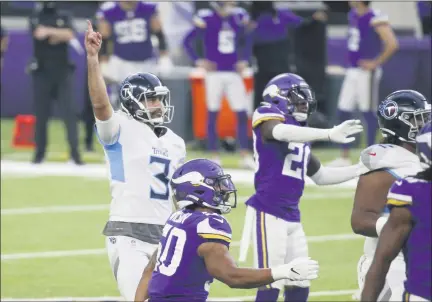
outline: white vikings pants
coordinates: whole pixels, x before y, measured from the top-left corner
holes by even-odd
[[[157,247],[157,245],[150,244],[127,236],[110,236],[106,238],[106,247],[111,267],[118,284],[118,288],[122,297],[127,301],[134,301],[137,288],[143,272],[151,257]]]
[[[388,273],[386,277],[386,281],[382,291],[379,296],[378,301],[402,301],[404,290],[404,281],[406,280],[405,269],[405,263],[402,257],[398,256],[391,264]],[[374,258],[369,255],[362,255],[358,263],[357,269],[358,275],[359,294],[356,298],[359,300],[361,291],[363,290],[365,279],[370,266]]]
[[[128,76],[139,72],[148,72],[156,74],[158,73],[158,67],[156,59],[152,58],[144,61],[128,61],[120,58],[114,55],[111,55],[107,63],[102,64],[101,69],[103,77],[113,82],[120,83]]]
[[[247,236],[246,232],[250,232],[248,224],[252,230],[252,234],[254,249],[254,264],[256,268],[267,268],[285,264],[298,257],[308,257],[308,248],[304,231],[301,223],[293,222],[288,222],[266,213],[256,210],[248,205],[247,209],[246,220],[252,220],[245,222],[244,236]],[[282,289],[286,286],[310,287],[310,281],[297,281],[279,280],[265,287],[270,288],[275,288]]]
[[[219,111],[221,106],[222,96],[225,94],[232,110],[235,112],[248,110],[248,97],[246,93],[246,89],[241,75],[236,72],[222,71],[217,71],[213,72],[207,72],[205,76],[206,98],[208,111]]]
[[[339,96],[338,109],[351,112],[357,108],[362,112],[375,111],[378,104],[379,92],[379,85],[382,75],[382,69],[378,68],[373,71],[369,71],[358,68],[348,68],[346,72]]]

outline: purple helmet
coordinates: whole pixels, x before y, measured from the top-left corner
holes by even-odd
[[[171,184],[175,198],[180,208],[195,204],[200,206],[218,210],[224,214],[229,213],[231,209],[236,207],[237,199],[235,187],[229,174],[225,174],[222,168],[217,164],[212,161],[205,159],[195,159],[187,162],[178,168],[174,173],[171,180]],[[230,198],[232,194],[234,196],[232,204]]]
[[[305,122],[310,114],[316,109],[316,100],[313,92],[310,87],[303,78],[295,74],[289,73],[285,73],[277,76],[270,80],[263,92],[263,97],[264,101],[275,105],[283,112],[288,115],[292,115],[298,122]]]
[[[430,120],[429,122],[424,125],[417,136],[416,137],[417,149],[417,153],[422,163],[426,164],[426,167],[429,168],[432,164],[432,128]]]

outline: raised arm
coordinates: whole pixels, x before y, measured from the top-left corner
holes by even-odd
[[[85,45],[87,53],[88,83],[89,92],[94,114],[96,118],[96,126],[100,140],[105,144],[113,144],[118,138],[120,131],[120,125],[113,115],[113,109],[110,103],[105,84],[101,71],[99,63],[98,54],[100,50],[102,42],[102,35],[98,32],[94,32],[92,26],[91,22],[87,19],[88,27],[85,37]]]
[[[87,52],[88,79],[89,91],[94,113],[96,118],[102,121],[106,121],[112,116],[113,112],[106,89],[105,83],[103,79],[99,64],[98,55],[102,42],[102,35],[98,32],[94,32],[91,22],[87,20],[88,26],[85,37],[85,44]]]

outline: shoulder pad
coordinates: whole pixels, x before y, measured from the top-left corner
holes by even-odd
[[[206,18],[207,18],[213,14],[213,12],[209,9],[200,9],[193,18],[193,22],[195,26],[201,28],[205,28],[207,24],[206,22]]]
[[[372,17],[370,21],[370,23],[372,26],[379,23],[388,23],[389,21],[388,15],[387,15],[383,13],[380,10],[374,9],[372,11]]]
[[[109,10],[115,7],[116,6],[116,2],[112,1],[108,1],[101,4],[101,6],[99,8],[100,10],[105,11]]]
[[[271,104],[263,102],[254,112],[252,118],[252,124],[253,128],[254,128],[263,122],[269,120],[277,120],[284,121],[285,117],[282,111],[281,111],[275,106]]]
[[[363,164],[371,171],[381,169],[393,169],[402,168],[407,166],[411,166],[418,163],[418,157],[411,152],[403,148],[396,145],[388,144],[377,144],[368,147],[361,152],[360,159]]]
[[[207,217],[203,220],[197,224],[197,232],[199,236],[205,239],[214,240],[220,240],[230,244],[232,237],[232,233],[231,228],[229,224],[226,219],[222,216],[217,214],[210,214],[204,213]]]
[[[393,206],[403,206],[412,204],[412,196],[415,190],[415,178],[409,177],[404,179],[398,180],[394,182],[389,191],[387,198],[388,199],[387,203]]]
[[[237,15],[243,18],[248,17],[248,13],[247,12],[244,8],[240,7],[235,7],[232,12],[233,12],[233,14]]]

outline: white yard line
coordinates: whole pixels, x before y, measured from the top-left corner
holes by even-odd
[[[18,215],[38,214],[53,213],[61,213],[82,212],[101,211],[105,211],[109,210],[109,204],[89,204],[91,205],[86,205],[72,206],[74,205],[57,206],[35,207],[19,208],[1,209],[1,216]],[[351,198],[354,194],[350,192],[332,192],[330,196],[324,192],[325,193],[306,193],[302,200],[311,200],[332,199]],[[239,203],[244,203],[250,197],[244,196],[239,196],[238,199]]]
[[[95,205],[71,206],[59,206],[37,207],[22,208],[2,209],[1,212],[1,216],[18,215],[34,214],[57,213],[83,212],[98,211],[104,211],[109,210],[109,205],[103,204]]]
[[[76,256],[101,255],[106,253],[106,249],[86,249],[82,250],[75,250],[53,251],[42,252],[28,253],[21,253],[1,254],[1,261],[17,260],[24,259],[49,258],[67,257]],[[353,234],[337,234],[335,235],[331,235],[311,236],[307,237],[307,242],[325,242],[334,241],[353,240],[357,240],[365,237]],[[240,246],[240,242],[236,241],[232,242],[231,246],[236,247]]]
[[[1,298],[1,301],[20,302],[28,301],[33,302],[48,302],[52,301],[65,302],[73,302],[71,301],[81,302],[110,301],[123,301],[122,297],[103,296],[101,297],[65,297],[43,298],[37,298],[39,299],[31,298]],[[333,296],[337,296],[350,295],[356,292],[356,290],[335,290],[331,291],[323,291],[312,292],[308,295],[312,297]],[[237,302],[246,301],[253,301],[255,298],[255,296],[239,296],[237,297],[211,297],[206,301],[221,301],[231,302],[239,301]]]
[[[32,176],[36,175],[41,176],[76,176],[90,178],[107,178],[108,172],[105,164],[88,164],[84,166],[76,166],[72,164],[64,163],[46,163],[39,165],[35,165],[27,162],[23,162],[7,160],[1,160],[1,171],[2,177],[6,177],[10,175]],[[231,169],[226,169],[225,172],[231,175],[234,182],[240,184],[253,184],[254,174],[251,170]],[[353,188],[357,185],[357,179],[356,179],[336,185],[326,187]],[[306,185],[316,186],[310,178],[306,178]]]

